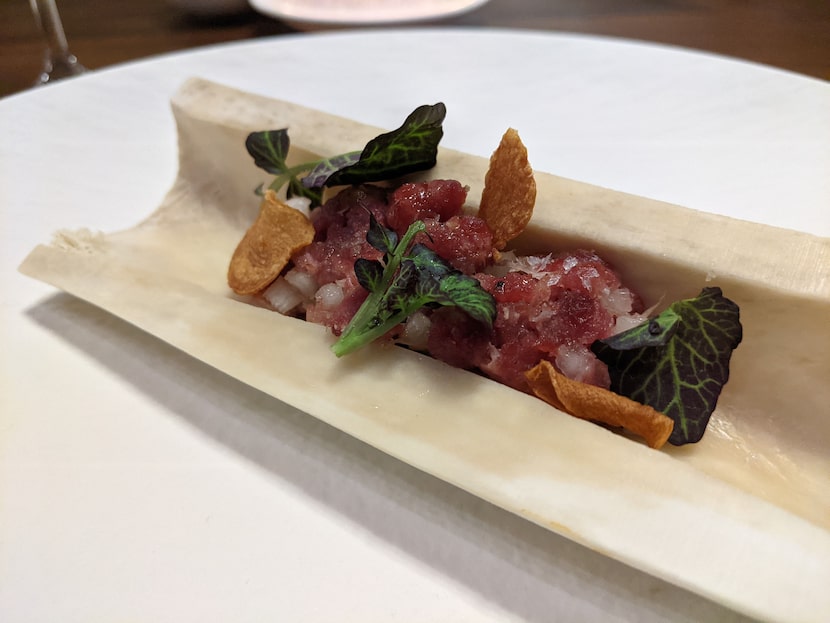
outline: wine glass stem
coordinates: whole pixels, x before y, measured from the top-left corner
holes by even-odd
[[[31,5],[40,27],[46,37],[48,46],[48,52],[52,61],[66,59],[70,56],[67,42],[57,7],[54,0],[30,0]]]
[[[86,70],[69,51],[66,38],[55,0],[29,0],[37,22],[46,39],[47,45],[44,66],[36,84],[42,84],[82,73]]]

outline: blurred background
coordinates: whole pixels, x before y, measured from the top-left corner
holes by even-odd
[[[681,46],[761,63],[826,80],[830,79],[830,0],[491,0],[473,11],[434,22],[419,22],[416,26],[520,28],[613,36]],[[210,44],[302,32],[308,27],[256,12],[243,0],[59,0],[59,7],[70,49],[87,68],[94,69],[140,58]],[[0,0],[0,97],[26,89],[32,85],[42,63],[44,44],[27,0]]]

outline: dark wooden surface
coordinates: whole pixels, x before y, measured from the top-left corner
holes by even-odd
[[[830,81],[830,0],[492,0],[479,10],[437,23],[449,26],[491,26],[607,35],[677,45],[762,63]],[[88,68],[98,68],[143,57],[215,43],[279,35],[297,31],[280,21],[248,11],[221,18],[204,19],[188,16],[167,0],[58,0],[70,48]],[[0,97],[31,87],[40,66],[44,46],[26,0],[0,0]]]

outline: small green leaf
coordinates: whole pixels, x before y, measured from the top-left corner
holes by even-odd
[[[455,269],[429,247],[419,243],[413,246],[410,255],[420,274],[415,293],[424,302],[420,307],[427,303],[455,306],[491,329],[495,314],[496,305],[494,297],[482,288],[479,282]]]
[[[270,173],[277,175],[284,173],[287,169],[286,160],[290,145],[287,129],[262,131],[250,133],[246,139],[245,144],[248,153],[253,157],[255,165]]]
[[[410,258],[406,258],[401,261],[399,269],[394,279],[387,290],[385,297],[390,308],[396,311],[403,311],[409,309],[409,300],[413,298],[413,292],[417,286],[420,277],[418,269],[414,262]]]
[[[480,283],[474,278],[459,272],[444,277],[440,283],[441,294],[452,303],[474,319],[484,324],[488,329],[492,327],[496,312],[496,303],[494,297],[488,292],[482,288]]]
[[[357,279],[360,285],[365,289],[371,293],[379,290],[381,285],[384,269],[383,265],[379,261],[363,258],[358,258],[355,262],[354,268]]]
[[[728,381],[730,355],[742,340],[742,331],[739,308],[734,302],[723,296],[721,288],[709,287],[703,289],[698,297],[675,302],[669,308],[679,319],[672,321],[673,333],[664,344],[617,350],[604,341],[594,342],[592,349],[600,359],[608,365],[612,391],[652,407],[670,417],[676,423],[669,441],[676,446],[701,440],[724,384]]]
[[[354,351],[387,333],[413,313],[425,306],[449,305],[458,307],[474,318],[491,327],[495,317],[495,300],[475,279],[463,275],[430,249],[421,244],[413,244],[414,236],[426,230],[423,221],[415,221],[398,242],[394,231],[385,229],[371,216],[367,239],[375,248],[384,252],[385,264],[361,259],[355,261],[355,271],[359,282],[369,291],[369,295],[352,318],[331,350],[339,357]]]
[[[381,226],[373,214],[370,211],[369,216],[370,222],[366,238],[367,242],[374,248],[386,254],[392,254],[398,243],[398,237],[395,231]]]
[[[412,260],[423,274],[431,276],[437,280],[455,271],[451,266],[432,249],[421,243],[413,245],[409,255]]]
[[[443,135],[442,123],[446,115],[446,107],[442,102],[434,105],[423,105],[415,109],[398,129],[378,136],[367,143],[356,163],[339,169],[327,178],[325,186],[333,186],[347,184],[356,184],[393,179],[409,173],[429,169],[435,166],[437,157],[437,147]]]

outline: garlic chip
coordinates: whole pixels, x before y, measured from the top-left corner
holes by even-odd
[[[620,427],[643,438],[651,448],[660,448],[665,444],[671,434],[674,424],[672,419],[650,407],[600,387],[572,380],[560,373],[550,362],[544,360],[525,373],[528,382],[535,395],[560,410],[579,418],[599,422],[614,427]]]
[[[315,234],[314,226],[303,213],[279,200],[274,192],[269,190],[262,201],[259,214],[238,245],[231,259],[228,271],[228,284],[235,293],[242,295],[256,294],[266,289],[279,275],[295,253],[312,242]]]
[[[498,147],[491,156],[489,168],[485,176],[485,186],[481,197],[478,215],[487,223],[493,233],[495,249],[503,250],[507,243],[522,232],[531,219],[536,197],[536,185],[532,168],[529,163],[526,149],[515,129],[510,128],[504,134]]]

